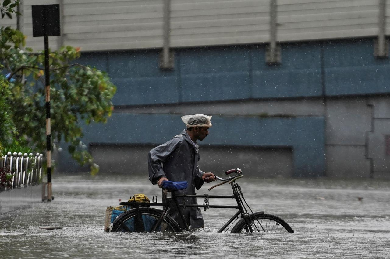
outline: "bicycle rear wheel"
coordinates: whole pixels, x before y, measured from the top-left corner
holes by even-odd
[[[253,232],[265,232],[270,233],[285,232],[294,233],[294,230],[282,219],[276,216],[268,214],[265,214],[261,212],[255,212],[257,213],[250,214],[246,220],[243,218],[238,221],[236,225],[232,228],[231,233]]]
[[[114,220],[113,225],[111,232],[151,232],[156,231],[158,232],[163,231],[176,232],[180,232],[181,230],[177,222],[168,215],[163,216],[162,220],[160,220],[164,212],[160,210],[152,208],[139,208],[137,209],[133,209],[123,213]]]

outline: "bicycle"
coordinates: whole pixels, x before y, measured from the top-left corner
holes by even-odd
[[[168,202],[159,203],[153,198],[153,203],[121,202],[120,205],[130,206],[132,208],[118,216],[113,222],[111,232],[148,232],[163,231],[180,232],[184,230],[189,230],[188,226],[185,222],[181,208],[188,207],[195,207],[207,209],[212,208],[216,208],[223,209],[230,208],[238,210],[217,232],[226,232],[230,230],[231,233],[251,232],[272,232],[277,231],[295,233],[289,224],[279,217],[261,212],[253,212],[245,199],[240,187],[236,181],[243,177],[242,171],[238,168],[226,171],[227,178],[215,177],[221,182],[209,188],[209,191],[219,186],[229,183],[232,188],[233,195],[224,196],[220,195],[176,195],[175,191],[171,191],[171,197],[167,197],[167,201],[174,202],[178,211],[183,224],[186,227],[181,227],[176,220],[169,216],[169,209]],[[179,204],[177,197],[189,197],[204,198],[204,205],[194,204]],[[237,205],[210,205],[208,200],[213,198],[220,199],[235,199]],[[163,210],[150,207],[155,207],[162,206]],[[233,222],[237,223],[230,229]],[[167,190],[162,191],[167,193]]]

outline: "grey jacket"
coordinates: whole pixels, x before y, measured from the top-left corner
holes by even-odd
[[[152,149],[149,153],[148,160],[149,179],[154,184],[156,184],[160,177],[164,176],[171,181],[188,181],[188,186],[186,190],[179,191],[180,194],[196,194],[194,189],[199,189],[203,184],[202,175],[205,173],[199,169],[198,162],[200,159],[198,146],[192,141],[186,131],[185,129],[181,134],[177,135],[169,141]],[[193,228],[203,227],[203,219],[199,209],[197,208],[185,208],[184,213],[189,225]],[[196,204],[196,198],[186,198],[185,202],[189,204]],[[170,214],[179,222],[177,213]]]

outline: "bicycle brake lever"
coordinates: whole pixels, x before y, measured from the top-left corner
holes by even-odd
[[[215,177],[216,179],[221,181],[225,181],[227,179],[224,179],[215,175]]]

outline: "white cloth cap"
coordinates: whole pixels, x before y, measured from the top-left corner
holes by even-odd
[[[181,117],[182,121],[186,124],[187,128],[190,127],[210,127],[212,126],[211,121],[211,117],[213,116],[209,116],[202,114],[197,114],[193,115],[185,115]]]

